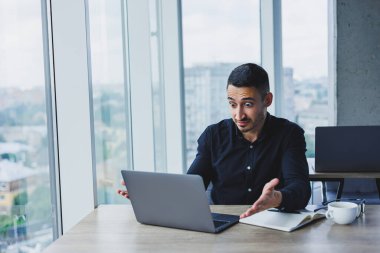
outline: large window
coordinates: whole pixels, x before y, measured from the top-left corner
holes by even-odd
[[[162,21],[162,10],[161,5],[163,0],[149,0],[149,14],[150,42],[151,64],[152,94],[153,113],[154,135],[155,170],[159,172],[163,172],[167,171],[166,152],[166,136],[165,113],[165,95],[163,71],[163,58],[162,53],[163,44]]]
[[[39,252],[53,240],[53,234],[57,234],[56,224],[55,207],[52,203],[54,188],[50,183],[51,174],[53,170],[51,136],[50,117],[51,109],[47,110],[50,87],[47,32],[46,6],[41,6],[42,1],[19,0],[21,1],[0,1],[0,140],[0,252]]]
[[[95,141],[95,148],[97,183],[97,203],[126,203],[124,199],[115,194],[116,189],[121,187],[120,183],[120,169],[138,170],[182,173],[181,145],[178,145],[177,132],[181,132],[180,121],[176,116],[180,111],[173,113],[173,102],[179,101],[179,75],[178,39],[176,39],[178,31],[173,24],[173,19],[169,17],[177,15],[176,8],[172,8],[177,2],[153,0],[129,1],[119,1],[97,0],[88,2],[90,48],[92,89],[92,104]],[[168,47],[172,43],[178,43],[173,47]]]
[[[299,124],[305,131],[305,136],[307,144],[307,157],[314,157],[315,141],[315,126],[324,126],[329,124],[328,81],[328,10],[327,1],[315,0],[304,1],[302,0],[282,0],[282,36],[283,70],[283,92],[281,99],[282,116]]]
[[[92,91],[95,144],[95,148],[98,204],[109,203],[126,202],[115,194],[117,188],[121,187],[119,183],[121,178],[120,173],[120,169],[129,169],[131,156],[128,144],[131,142],[129,132],[128,103],[129,99],[126,92],[125,59],[126,55],[126,51],[124,43],[124,35],[123,14],[124,6],[121,1],[117,0],[108,1],[102,0],[89,1],[89,20],[92,76]]]
[[[260,64],[261,53],[260,36],[260,0],[185,0],[181,1],[151,0],[127,1],[114,0],[70,1],[71,10],[64,10],[62,2],[53,0],[53,11],[54,59],[57,101],[52,101],[49,68],[53,63],[49,62],[49,19],[47,13],[49,1],[22,0],[16,1],[0,1],[0,251],[40,251],[59,234],[57,212],[56,190],[58,186],[51,182],[55,179],[53,130],[58,134],[64,132],[53,129],[52,125],[63,126],[66,136],[72,136],[71,127],[83,127],[82,132],[94,133],[94,154],[96,166],[97,204],[126,202],[114,192],[120,186],[120,168],[182,173],[182,129],[186,129],[186,167],[190,166],[196,154],[197,138],[208,125],[230,117],[225,89],[228,76],[233,68],[248,61]],[[279,100],[282,110],[280,115],[298,123],[305,129],[309,157],[314,156],[314,127],[328,124],[327,45],[327,1],[282,0],[282,33],[283,85]],[[87,129],[87,119],[79,119],[79,124],[67,118],[67,107],[85,110],[77,115],[87,116],[91,113],[93,129]],[[60,138],[60,165],[64,166],[69,159],[63,154],[77,142],[70,141],[64,149],[62,143],[68,138]],[[73,175],[67,169],[60,172],[61,187],[66,189]],[[91,191],[92,182],[88,179],[82,188],[72,187],[74,194],[81,190]],[[90,160],[91,152],[74,152],[79,156],[87,155],[85,159],[70,159],[77,163]],[[181,46],[183,46],[184,78],[184,91],[181,86]],[[82,99],[87,107],[88,86],[91,91],[90,110],[76,103]],[[62,118],[53,119],[51,107],[56,104],[57,111]],[[75,221],[80,218],[67,215],[61,219]],[[61,192],[63,206],[67,203],[76,203],[64,199],[65,194]],[[179,2],[182,7],[182,21],[177,9]],[[68,213],[75,209],[70,205],[63,209]],[[181,111],[182,98],[185,102],[185,112]],[[87,151],[91,144],[81,142]],[[91,71],[88,85],[87,64]],[[72,104],[64,103],[73,98],[77,94]],[[81,169],[90,171],[91,164]],[[73,59],[79,59],[78,69]],[[86,207],[92,208],[92,203],[86,203]],[[78,197],[75,201],[84,201]],[[65,15],[72,10],[72,15]]]
[[[258,0],[240,0],[236,1],[222,0],[197,1],[185,0],[182,2],[183,28],[183,46],[185,74],[185,89],[186,125],[186,152],[187,166],[189,166],[195,157],[198,137],[207,126],[229,117],[228,106],[225,89],[229,73],[238,65],[248,62],[260,63],[260,8]]]

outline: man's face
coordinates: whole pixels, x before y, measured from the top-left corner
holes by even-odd
[[[256,88],[252,87],[236,87],[232,85],[228,85],[227,90],[228,99],[230,106],[231,114],[232,118],[240,131],[244,133],[259,131],[265,120],[267,108],[272,102],[272,94],[268,93],[263,99],[260,93]]]

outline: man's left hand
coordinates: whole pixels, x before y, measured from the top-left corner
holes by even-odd
[[[273,179],[264,186],[261,196],[259,198],[247,211],[240,215],[240,218],[244,218],[252,215],[261,211],[265,210],[269,208],[277,207],[281,204],[282,200],[282,193],[279,191],[274,190],[275,186],[279,184],[279,179],[275,178],[276,179]]]

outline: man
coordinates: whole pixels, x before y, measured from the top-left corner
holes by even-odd
[[[194,161],[188,170],[188,174],[197,174],[202,177],[206,188],[212,181],[211,199],[216,204],[254,204],[239,217],[243,218],[272,207],[288,210],[294,210],[303,208],[307,205],[311,192],[308,177],[308,167],[305,155],[306,145],[302,128],[290,121],[272,116],[266,111],[273,101],[273,95],[270,91],[268,76],[265,70],[256,64],[248,63],[237,67],[230,74],[227,85],[227,95],[232,118],[223,120],[216,124],[207,127],[198,140],[198,152]],[[127,192],[119,190],[119,194],[128,197]]]

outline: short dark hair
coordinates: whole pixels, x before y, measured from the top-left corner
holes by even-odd
[[[236,87],[253,87],[257,89],[264,99],[266,94],[270,91],[269,85],[269,81],[267,72],[260,66],[256,64],[252,63],[246,63],[235,68],[231,73],[228,78],[227,89],[228,85],[232,85]]]

